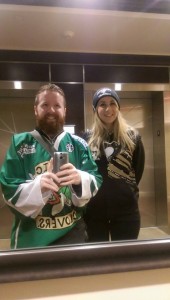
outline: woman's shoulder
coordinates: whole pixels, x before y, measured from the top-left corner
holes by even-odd
[[[127,133],[129,136],[133,141],[133,142],[137,143],[141,138],[141,136],[136,128],[130,127],[128,127]]]
[[[84,131],[82,136],[85,141],[88,141],[90,138],[92,134],[92,130],[87,129],[89,130]]]

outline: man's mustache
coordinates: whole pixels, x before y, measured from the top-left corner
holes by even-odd
[[[57,119],[59,118],[55,116],[57,115],[53,113],[48,113],[44,116],[46,117],[50,117],[51,116]]]

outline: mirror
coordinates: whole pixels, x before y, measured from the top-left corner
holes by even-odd
[[[142,137],[143,142],[145,146],[146,163],[143,176],[139,186],[140,193],[139,204],[141,216],[141,228],[138,240],[160,238],[164,238],[169,236],[168,216],[167,199],[167,195],[169,188],[168,172],[169,168],[168,157],[169,142],[170,138],[169,133],[169,105],[170,85],[166,84],[160,86],[155,84],[150,85],[148,84],[122,84],[122,91],[117,91],[121,100],[121,111],[124,116],[132,126],[137,128]],[[22,83],[22,89],[13,89],[13,82],[3,82],[0,86],[0,132],[2,149],[0,155],[1,165],[9,145],[12,135],[16,133],[33,130],[35,122],[33,107],[35,94],[40,85],[45,83],[27,82]],[[3,200],[2,195],[0,196],[1,210],[0,226],[2,229],[0,234],[1,244],[1,250],[9,249],[10,233],[12,225],[13,216],[8,207]],[[85,115],[85,123],[86,129],[91,128],[93,120],[93,113],[91,104],[91,100],[94,93],[100,86],[105,86],[105,83],[84,83]],[[113,84],[106,85],[113,88]],[[76,124],[79,121],[74,117]],[[160,182],[160,174],[162,179]]]
[[[147,146],[147,164],[146,173],[143,177],[140,188],[141,192],[141,209],[143,226],[154,228],[158,220],[159,222],[160,236],[147,235],[141,237],[141,241],[109,243],[82,245],[63,247],[51,247],[47,249],[30,249],[10,251],[2,251],[8,249],[8,245],[5,245],[0,254],[0,279],[2,282],[20,280],[47,278],[53,278],[59,276],[75,276],[85,274],[95,274],[95,273],[123,271],[133,269],[158,267],[169,266],[168,263],[169,240],[162,239],[169,236],[168,220],[168,216],[169,174],[170,169],[167,149],[169,148],[169,98],[170,88],[169,84],[159,85],[138,85],[126,84],[119,93],[121,98],[124,103],[123,110],[127,117],[132,121],[132,112],[135,107],[135,118],[133,122],[140,130]],[[32,81],[31,84],[27,81],[28,87],[24,90],[20,91],[20,97],[18,91],[5,87],[5,82],[1,80],[1,92],[3,92],[3,98],[8,99],[8,107],[5,108],[6,103],[1,102],[0,123],[2,141],[1,160],[7,148],[11,134],[17,130],[31,130],[34,123],[34,117],[32,109],[32,104],[34,92],[41,83]],[[91,100],[92,94],[97,87],[105,84],[105,82],[89,84],[83,81],[85,101],[85,124],[86,128],[90,127],[92,121]],[[9,215],[2,224],[0,223],[2,239],[6,240],[10,233],[9,225],[12,221],[12,215]],[[69,32],[65,40],[59,46],[59,51],[63,51],[63,47],[70,46],[69,37]],[[7,212],[1,197],[0,204],[0,214],[5,216]],[[27,111],[26,115],[21,115],[18,119],[17,112],[21,110]],[[148,267],[147,261],[154,252],[155,256]],[[45,271],[43,276],[38,270],[34,263],[38,261],[39,270]],[[74,258],[74,271],[70,271],[72,264],[72,258]],[[55,261],[53,267],[48,265],[51,260]],[[22,7],[16,6],[15,10],[22,11]],[[160,196],[167,201],[159,202]],[[161,250],[166,254],[162,260]],[[18,20],[22,23],[21,15],[18,15]],[[29,275],[27,276],[24,270],[25,266]],[[165,137],[165,143],[157,142],[164,139]],[[163,18],[168,22],[168,15]],[[25,98],[23,110],[23,94]],[[45,14],[45,8],[40,8]],[[9,114],[9,107],[13,109]],[[109,50],[112,54],[112,45]],[[62,269],[57,269],[59,264]],[[58,25],[57,30],[62,29]],[[128,46],[125,51],[129,52]],[[13,96],[18,99],[14,101]],[[111,14],[108,11],[107,17]],[[30,44],[30,40],[27,40],[28,44]],[[7,266],[9,271],[5,271]],[[93,51],[90,47],[89,52]],[[98,265],[103,266],[99,269]],[[125,44],[129,46],[130,42]],[[136,54],[139,49],[136,48]],[[32,10],[31,6],[28,11]],[[39,11],[36,6],[35,10]],[[1,9],[5,11],[5,7]],[[121,262],[125,262],[124,266]],[[89,48],[93,43],[91,42]]]

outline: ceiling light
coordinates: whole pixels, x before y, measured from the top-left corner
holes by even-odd
[[[115,90],[117,91],[121,91],[122,87],[123,86],[119,83],[115,83]]]
[[[21,81],[14,81],[14,88],[17,89],[22,89],[22,86]]]

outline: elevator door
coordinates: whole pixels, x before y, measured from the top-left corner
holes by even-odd
[[[163,213],[160,219],[160,203],[166,202],[166,175],[159,178],[159,174],[158,167],[159,163],[165,161],[163,133],[159,138],[155,132],[159,133],[159,128],[156,128],[157,124],[161,124],[161,129],[164,130],[163,109],[163,98],[158,100],[157,94],[160,93],[147,92],[119,91],[121,111],[128,123],[137,129],[141,135],[145,150],[145,167],[142,179],[139,185],[139,205],[141,216],[141,227],[147,227],[156,226],[161,227],[162,223],[166,223],[166,216],[167,214],[165,206],[163,209]],[[92,97],[95,91],[91,89],[85,91],[85,119],[86,123],[85,125],[86,129],[91,128],[93,122],[92,103]],[[162,147],[158,157],[157,149],[160,139],[162,139],[161,147]],[[164,171],[165,166],[161,164],[161,167]],[[164,200],[161,199],[161,193]]]
[[[139,192],[140,190],[139,199],[139,205],[141,216],[141,227],[156,226],[156,215],[155,192],[154,159],[154,155],[153,148],[154,150],[153,139],[153,117],[152,108],[153,110],[152,101],[152,97],[150,92],[118,92],[121,99],[121,111],[128,123],[137,129],[141,135],[145,150],[145,166],[143,175],[139,185]]]

